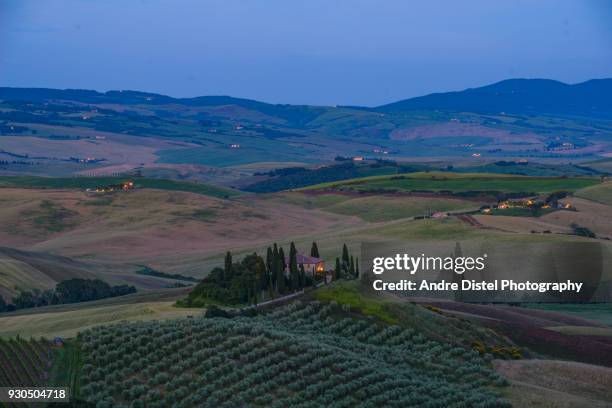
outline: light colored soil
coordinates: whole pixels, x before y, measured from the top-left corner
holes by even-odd
[[[194,145],[183,142],[173,142],[153,137],[131,136],[127,138],[121,134],[98,131],[93,129],[78,127],[67,127],[25,123],[24,125],[37,131],[41,134],[81,137],[81,140],[59,140],[28,136],[5,136],[0,139],[0,150],[18,154],[27,154],[31,157],[47,157],[59,159],[67,159],[71,157],[90,157],[107,159],[103,163],[109,165],[119,164],[134,167],[141,164],[154,163],[159,157],[154,153],[160,149],[183,148],[193,147]]]
[[[451,123],[434,124],[414,127],[406,129],[400,129],[392,132],[390,138],[397,140],[417,140],[430,139],[438,137],[454,137],[477,136],[492,138],[496,144],[510,144],[518,142],[523,143],[531,143],[541,145],[542,143],[537,135],[533,133],[516,134],[509,131],[471,124],[450,122]]]
[[[530,233],[532,230],[537,232],[550,231],[553,233],[570,233],[572,229],[568,226],[563,226],[548,222],[543,222],[541,218],[527,217],[498,216],[477,214],[472,217],[485,227],[497,229],[509,232],[522,233]]]
[[[499,360],[494,362],[495,369],[509,380],[512,385],[505,391],[506,396],[513,405],[519,407],[542,407],[575,408],[582,407],[612,407],[612,368],[573,362],[545,360],[533,360],[503,361]]]
[[[598,203],[580,198],[572,198],[568,200],[578,211],[557,211],[546,215],[540,218],[545,222],[552,223],[556,225],[569,226],[573,223],[586,227],[595,232],[598,237],[608,237],[612,238],[612,206]]]
[[[604,204],[612,205],[612,181],[608,181],[604,183],[582,189],[576,192],[576,196]]]
[[[138,190],[106,197],[90,197],[79,191],[2,189],[3,204],[0,208],[0,225],[6,239],[1,245],[15,246],[38,251],[57,253],[73,257],[119,262],[127,262],[157,266],[168,272],[176,266],[199,262],[204,258],[222,253],[229,249],[237,251],[305,235],[311,236],[341,227],[363,224],[358,218],[328,213],[315,209],[307,209],[293,205],[250,197],[231,200],[222,200],[190,193],[155,190]],[[58,232],[46,230],[25,214],[40,207],[44,199],[75,213],[66,222],[65,230]],[[101,205],[89,205],[106,199],[113,200]]]
[[[25,155],[32,157],[43,157],[53,159],[68,159],[72,157],[92,157],[107,160],[107,163],[128,163],[134,166],[139,163],[152,162],[158,158],[155,154],[156,148],[149,146],[128,145],[110,140],[92,140],[88,139],[76,140],[51,140],[42,138],[26,136],[5,136],[0,139],[0,149],[16,154]]]
[[[612,337],[612,327],[599,327],[577,326],[554,326],[552,327],[547,327],[547,329],[570,335],[600,336]]]

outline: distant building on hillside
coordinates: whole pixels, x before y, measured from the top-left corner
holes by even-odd
[[[119,184],[113,184],[105,186],[96,187],[95,189],[87,188],[86,192],[90,194],[97,194],[112,193],[116,191],[126,191],[133,190],[135,186],[133,181],[126,181]]]
[[[323,260],[324,259],[308,256],[299,253],[296,255],[298,267],[303,264],[306,274],[310,275],[314,275],[316,273],[325,273],[325,264]],[[289,257],[286,257],[285,262],[287,266],[285,271],[289,273]]]

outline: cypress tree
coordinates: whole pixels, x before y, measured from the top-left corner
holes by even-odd
[[[268,291],[269,296],[272,297],[272,291],[274,286],[273,277],[273,255],[272,248],[268,247],[267,249],[265,265],[266,270],[265,273],[266,284],[265,286]]]
[[[306,275],[305,271],[304,266],[303,264],[300,264],[299,273],[299,288],[301,289],[305,287],[306,285]]]
[[[279,247],[279,252],[278,250],[279,256],[279,258],[282,264],[282,268],[283,270],[286,269],[287,265],[286,263],[284,251],[282,247]]]
[[[299,274],[297,262],[297,251],[294,242],[291,242],[290,246],[289,265],[290,291],[296,291],[299,287]]]
[[[360,274],[359,269],[359,260],[357,256],[355,259],[355,277],[358,278]]]
[[[267,284],[268,282],[265,262],[262,257],[257,256],[256,260],[255,269],[255,296],[256,298],[262,294],[261,292],[267,288]]]
[[[284,269],[283,264],[284,266],[284,262],[282,262],[280,258],[278,258],[276,264],[277,264],[276,269],[276,276],[277,292],[280,296],[281,295],[285,294],[286,290],[285,288],[286,286]]]
[[[349,275],[352,279],[355,275],[355,265],[353,256],[350,256],[349,271]]]
[[[273,248],[272,254],[271,271],[271,277],[274,288],[276,288],[277,294],[278,292],[278,286],[277,282],[279,261],[279,257],[278,248],[276,243],[274,243]]]
[[[232,256],[230,251],[227,251],[225,258],[224,267],[224,271],[223,280],[228,283],[231,279],[232,271]]]
[[[341,270],[340,259],[338,258],[336,258],[334,273],[334,280],[336,280],[340,279],[341,274]]]
[[[346,271],[348,271],[350,262],[348,249],[346,245],[347,244],[343,244],[342,255],[342,268]]]
[[[313,242],[312,245],[310,255],[312,257],[320,258],[319,251],[316,242]]]
[[[266,257],[266,267],[269,274],[272,270],[273,255],[272,248],[270,247],[267,248]]]

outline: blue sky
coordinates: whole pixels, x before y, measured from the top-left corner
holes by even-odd
[[[427,93],[463,89],[514,77],[549,78],[572,83],[594,78],[612,77],[612,3],[605,0],[470,1],[332,0],[220,0],[62,1],[0,0],[0,86],[142,90],[178,96],[228,95],[278,103],[377,105]]]

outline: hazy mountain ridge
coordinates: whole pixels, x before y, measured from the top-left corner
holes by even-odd
[[[540,79],[510,79],[482,87],[467,89],[463,91],[430,94],[425,96],[408,99],[377,107],[376,111],[387,112],[398,112],[410,110],[430,110],[434,109],[486,113],[498,113],[502,112],[528,114],[555,114],[585,116],[612,117],[612,79],[595,79],[580,83],[571,85],[552,80]]]
[[[417,110],[443,110],[488,113],[541,113],[585,116],[612,117],[612,78],[606,79],[594,79],[576,84],[568,84],[558,81],[546,79],[510,79],[480,87],[451,92],[435,93],[406,99],[372,108],[355,106],[345,108],[384,112],[397,112]],[[110,103],[127,105],[140,104],[154,105],[175,104],[196,107],[222,106],[235,105],[285,119],[291,122],[297,121],[304,123],[327,111],[330,107],[304,105],[272,104],[249,99],[226,96],[201,96],[189,98],[177,98],[154,93],[127,90],[102,92],[76,89],[23,88],[0,87],[0,100],[25,100],[39,102],[54,100],[76,101],[81,103],[98,104]]]
[[[260,163],[265,172],[268,162],[298,163],[302,165],[332,161],[336,156],[376,158],[416,162],[434,158],[454,162],[470,162],[542,158],[575,162],[607,157],[612,145],[612,79],[588,81],[578,85],[567,85],[556,81],[515,79],[463,91],[428,95],[374,108],[362,107],[291,105],[272,104],[227,96],[204,96],[192,98],[178,98],[139,91],[117,91],[65,90],[38,88],[0,88],[0,169],[12,174],[51,174],[62,176],[91,171],[97,175],[112,174],[136,168],[151,167],[150,176],[179,172],[183,175],[185,165],[204,166],[202,176],[208,180],[208,168]]]

